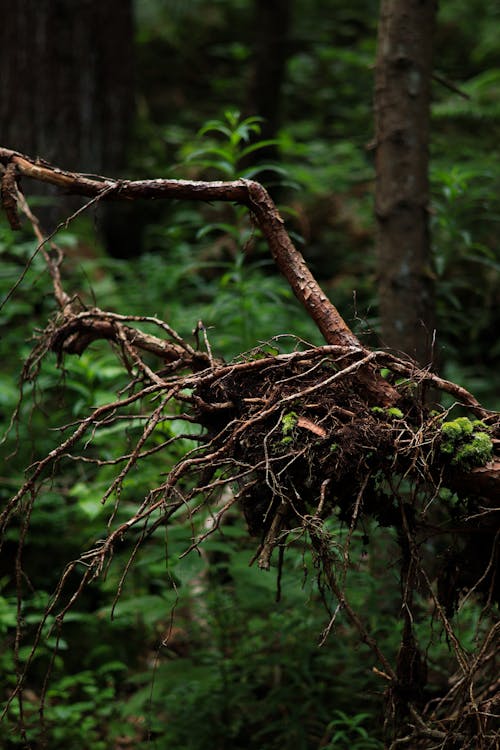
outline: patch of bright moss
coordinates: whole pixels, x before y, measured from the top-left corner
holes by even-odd
[[[396,419],[402,419],[404,415],[403,416],[403,412],[399,409],[395,407],[391,407],[386,410],[388,415]]]
[[[493,452],[493,445],[489,436],[482,431],[477,433],[473,433],[471,442],[463,444],[457,451],[451,463],[468,468],[485,465],[492,458]]]
[[[487,432],[487,426],[479,420],[470,420],[465,417],[460,417],[452,421],[444,423],[441,428],[441,439],[440,451],[451,459],[451,464],[457,466],[465,470],[484,465],[493,457],[493,444]]]
[[[391,417],[397,419],[402,419],[404,415],[401,410],[395,407],[386,408],[375,406],[371,408],[371,413],[378,416]]]
[[[282,435],[281,444],[285,445],[289,444],[293,442],[293,438],[292,434],[298,420],[297,414],[293,411],[283,414],[281,421],[281,427]]]
[[[281,424],[282,434],[285,436],[289,435],[293,430],[297,423],[298,419],[297,414],[293,411],[287,413],[282,416]]]

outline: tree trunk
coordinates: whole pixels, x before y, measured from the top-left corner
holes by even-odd
[[[117,172],[125,167],[125,151],[134,109],[133,32],[132,5],[130,0],[85,0],[77,4],[69,0],[0,0],[0,69],[2,77],[2,95],[0,99],[0,131],[3,143],[8,143],[17,151],[34,154],[62,165],[77,165],[82,172],[98,173]],[[63,202],[59,199],[38,214],[50,227],[75,207],[74,199],[66,198]],[[53,188],[46,185],[38,191],[45,196],[55,196]]]
[[[2,96],[0,100],[0,128],[3,143],[8,143],[16,150],[39,155],[64,165],[78,165],[78,170],[98,172],[123,167],[124,146],[133,108],[132,62],[133,42],[132,10],[130,0],[86,0],[75,5],[71,0],[18,0],[14,3],[0,0],[0,69],[2,73]]]
[[[431,364],[434,326],[434,294],[431,267],[428,216],[429,191],[428,170],[428,156],[432,43],[436,12],[436,0],[382,0],[379,28],[375,89],[376,168],[376,214],[378,222],[378,263],[381,333],[384,344],[411,355],[423,366]]]
[[[254,29],[255,33],[253,74],[250,88],[248,109],[251,114],[257,114],[264,118],[261,134],[262,139],[273,138],[277,133],[281,120],[281,93],[285,72],[286,61],[289,53],[289,32],[291,23],[293,4],[292,0],[254,0]],[[270,151],[271,156],[275,156],[274,151]]]

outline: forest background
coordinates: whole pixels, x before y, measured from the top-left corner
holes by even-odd
[[[58,61],[49,35],[23,39],[22,16],[28,17],[29,3],[11,12],[16,48],[1,44],[3,87],[17,102],[1,109],[2,144],[75,170],[137,176],[231,179],[240,176],[261,178],[274,196],[317,278],[364,343],[380,341],[373,203],[373,77],[379,4],[372,2],[151,2],[108,4],[108,20],[88,10],[88,35],[75,29],[84,22],[66,4],[44,3],[38,23],[61,24],[58,50],[74,84],[63,99],[54,95]],[[25,738],[17,730],[16,703],[12,703],[0,730],[5,747],[72,747],[287,748],[382,747],[383,683],[349,625],[340,615],[335,631],[318,647],[329,619],[307,555],[299,545],[288,554],[276,602],[277,576],[248,566],[254,550],[243,519],[236,515],[203,549],[180,559],[193,534],[189,520],[143,546],[110,618],[110,610],[121,573],[118,552],[105,580],[88,589],[67,618],[54,655],[54,633],[40,645],[25,689]],[[441,2],[436,33],[431,140],[432,275],[436,292],[436,357],[442,374],[468,387],[487,407],[498,408],[499,309],[497,225],[500,215],[498,154],[500,87],[499,11],[488,3]],[[292,334],[320,344],[319,336],[256,239],[254,229],[237,207],[214,208],[154,203],[95,212],[73,223],[57,239],[66,249],[73,292],[121,313],[160,316],[188,338],[199,319],[206,325],[213,350],[228,359],[279,334]],[[9,530],[1,564],[0,628],[4,642],[0,664],[7,681],[5,700],[30,652],[37,625],[64,566],[98,537],[106,514],[99,500],[109,480],[109,469],[88,467],[68,474],[38,496],[24,553],[29,589],[23,603],[23,642],[16,645],[17,600],[11,562],[16,550],[16,529]],[[2,499],[22,483],[24,468],[57,444],[56,426],[87,413],[90,406],[114,399],[122,372],[108,346],[95,344],[80,357],[64,361],[64,375],[45,368],[35,390],[25,398],[24,416],[3,444]],[[18,399],[17,379],[37,325],[42,328],[54,304],[41,259],[37,258],[2,312],[0,409],[7,426]],[[390,555],[391,536],[366,546],[369,529],[356,531],[359,554],[349,582],[350,595],[389,654],[398,647],[401,626]],[[0,227],[2,300],[15,284],[35,246],[28,226],[19,237],[4,220]],[[178,442],[170,455],[158,454],[123,486],[122,504],[134,504],[177,457]],[[69,209],[45,195],[34,201],[49,229],[66,216]],[[447,643],[435,636],[431,684],[448,679]],[[473,639],[479,609],[471,605],[459,614],[464,647]],[[98,437],[110,457],[124,450],[129,437],[114,429]],[[32,53],[38,43],[48,52],[37,72]],[[39,723],[38,704],[45,690],[45,724]],[[34,118],[28,102],[44,97]]]

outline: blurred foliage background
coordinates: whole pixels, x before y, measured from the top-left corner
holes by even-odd
[[[180,559],[194,532],[187,516],[147,541],[129,573],[112,618],[109,613],[130,548],[117,552],[106,578],[83,593],[60,633],[50,619],[25,684],[24,709],[27,737],[17,730],[20,707],[12,702],[0,727],[2,747],[90,748],[289,749],[381,747],[384,681],[372,671],[373,659],[342,616],[324,644],[321,636],[329,620],[309,555],[299,542],[287,551],[280,601],[275,601],[276,577],[248,566],[255,546],[237,514],[202,549]],[[257,22],[262,3],[245,0],[142,0],[135,3],[135,119],[122,172],[128,176],[231,179],[242,176],[261,178],[274,196],[314,273],[355,331],[370,344],[377,344],[377,284],[374,256],[372,133],[373,72],[378,4],[369,0],[295,0],[278,34],[283,64],[274,81],[277,107],[269,113],[259,90],[257,57],[264,33]],[[68,288],[88,303],[123,313],[160,316],[187,338],[200,318],[207,327],[214,353],[229,358],[279,334],[293,334],[319,344],[319,336],[276,271],[246,215],[239,207],[154,203],[115,208],[108,216],[99,207],[58,235],[67,255],[64,271]],[[452,86],[434,81],[431,218],[438,311],[437,345],[442,374],[466,386],[490,408],[499,408],[498,376],[500,311],[498,225],[500,218],[500,46],[497,33],[500,11],[493,3],[441,0],[436,45],[436,74]],[[25,385],[18,423],[7,429],[19,397],[18,377],[37,331],[55,309],[48,275],[38,255],[1,313],[0,411],[7,435],[2,444],[1,499],[4,503],[22,482],[24,469],[59,443],[61,426],[87,414],[90,406],[112,400],[126,377],[112,351],[102,342],[57,370],[54,361],[44,363],[36,386]],[[22,583],[13,574],[19,529],[8,530],[0,562],[0,669],[5,678],[1,696],[4,702],[29,654],[40,618],[66,563],[97,539],[111,511],[99,502],[112,478],[113,466],[65,465],[58,478],[49,478],[34,505],[24,552]],[[387,654],[394,656],[399,640],[398,585],[389,554],[397,549],[388,531],[365,529],[359,536],[347,591]],[[15,235],[4,222],[0,226],[0,291],[4,300],[36,247],[28,226]],[[188,435],[181,446],[151,456],[124,486],[118,514],[137,504],[190,444]],[[434,655],[428,697],[449,679],[446,641],[424,617],[429,605],[423,600],[419,635]],[[92,449],[109,460],[125,452],[134,437],[132,429],[100,434]],[[457,616],[465,647],[473,636],[479,609],[471,601]],[[15,648],[16,590],[22,584],[23,641]],[[45,689],[45,724],[41,725],[37,706]],[[43,212],[47,198],[34,201]],[[286,350],[286,335],[275,344]]]

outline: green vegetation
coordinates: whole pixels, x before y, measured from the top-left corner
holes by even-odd
[[[452,421],[444,422],[441,429],[442,439],[440,445],[440,451],[451,459],[451,464],[465,470],[484,465],[493,457],[493,442],[487,433],[488,427],[480,420],[470,420],[465,417],[460,417]]]
[[[371,408],[371,412],[375,415],[383,417],[389,417],[395,419],[403,419],[404,416],[402,411],[396,407],[390,407],[386,408],[376,406]]]
[[[281,421],[281,426],[282,436],[281,443],[284,444],[292,442],[293,438],[292,434],[295,427],[297,423],[298,417],[294,411],[283,414]]]

